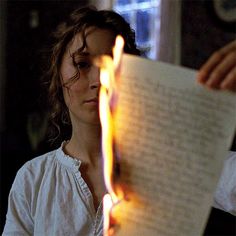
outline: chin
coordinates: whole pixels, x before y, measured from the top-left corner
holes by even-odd
[[[100,127],[101,127],[101,125],[100,120],[98,120],[90,123],[94,124],[92,125],[96,125]]]
[[[86,120],[85,122],[92,125],[97,126],[101,126],[100,120],[99,117],[98,118],[90,119]]]
[[[88,125],[97,126],[101,126],[99,114],[97,112],[95,113],[79,114],[71,114],[71,120],[74,125],[79,124],[83,124],[83,123]]]

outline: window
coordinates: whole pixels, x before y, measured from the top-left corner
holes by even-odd
[[[157,55],[159,42],[160,22],[160,6],[161,0],[116,0],[113,7],[115,11],[119,13],[130,23],[132,28],[136,31],[136,42],[142,53],[146,57],[152,59],[156,59]]]

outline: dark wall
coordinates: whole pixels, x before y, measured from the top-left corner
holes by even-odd
[[[41,66],[41,61],[43,51],[50,44],[50,35],[58,23],[64,19],[74,8],[85,5],[87,1],[12,1],[5,2],[5,17],[4,21],[6,32],[6,69],[5,92],[4,104],[5,110],[1,112],[1,116],[5,118],[5,123],[0,135],[1,145],[1,169],[0,173],[1,191],[0,195],[1,197],[1,224],[0,232],[5,222],[5,218],[7,207],[7,201],[8,193],[17,171],[25,162],[36,156],[52,149],[45,140],[44,133],[42,132],[41,138],[36,145],[29,140],[29,128],[31,131],[32,135],[40,129],[43,125],[44,117],[43,116],[45,112],[41,102],[40,91],[41,82],[40,79],[42,73]]]
[[[181,64],[191,68],[198,69],[213,52],[229,42],[236,39],[236,23],[226,23],[221,20],[216,14],[213,8],[213,0],[182,0],[182,23],[181,60]]]
[[[199,69],[200,67],[214,51],[231,41],[236,39],[236,23],[226,23],[218,18],[213,9],[212,0],[182,0],[182,30],[181,37],[182,35],[181,50],[181,64],[190,68]],[[236,235],[236,219],[231,215],[220,210],[212,208],[207,225],[205,230],[204,235],[219,235]],[[234,142],[231,149],[236,150],[235,147],[236,142]]]

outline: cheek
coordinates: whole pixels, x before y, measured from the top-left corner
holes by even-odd
[[[64,87],[63,91],[64,97],[65,102],[67,106],[72,105],[75,103],[81,102],[84,98],[85,97],[88,86],[88,83],[79,79],[78,81],[74,82],[73,83],[73,84],[67,87]]]
[[[69,90],[70,92],[71,93],[79,95],[80,94],[84,94],[87,90],[89,86],[89,84],[87,80],[81,77],[79,79],[74,82],[72,82],[73,84],[71,85]]]

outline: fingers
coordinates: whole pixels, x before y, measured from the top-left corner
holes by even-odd
[[[235,50],[236,50],[236,40],[233,41],[225,46],[218,51],[221,51],[221,53],[226,54]]]
[[[224,54],[219,51],[218,51],[214,53],[208,60],[200,69],[198,75],[198,80],[200,83],[204,83],[208,80],[210,75],[214,68],[218,67],[217,66],[222,60],[224,56]]]
[[[235,73],[236,67],[236,41],[234,41],[224,47],[213,54],[204,65],[200,68],[197,79],[198,81],[199,82],[205,85],[210,88],[215,88],[226,89],[230,90],[235,91],[236,77]]]
[[[226,77],[222,83],[220,84],[220,88],[223,89],[230,90],[236,92],[236,67],[234,67]]]
[[[232,78],[231,73],[231,72],[236,65],[236,54],[235,52],[231,52],[222,60],[217,64],[211,72],[207,79],[206,84],[206,86],[213,88],[220,88],[222,83],[224,83],[225,79],[228,78]]]

